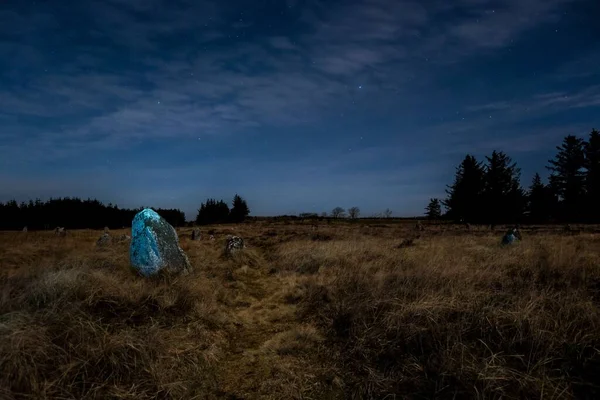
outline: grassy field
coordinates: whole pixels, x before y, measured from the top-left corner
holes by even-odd
[[[52,232],[0,232],[0,399],[401,399],[600,398],[600,234],[591,228],[570,236],[557,227],[524,227],[523,242],[504,248],[498,245],[503,231],[452,226],[427,226],[411,246],[401,246],[404,239],[415,237],[414,224],[326,224],[258,222],[234,226],[204,227],[201,241],[190,241],[191,228],[179,229],[180,241],[194,268],[192,275],[143,279],[129,269],[128,244],[117,244],[101,249],[94,247],[100,231],[73,231],[65,238],[54,237]],[[223,257],[224,239],[228,233],[243,236],[249,248],[231,258]],[[213,229],[216,240],[208,240],[208,230]]]

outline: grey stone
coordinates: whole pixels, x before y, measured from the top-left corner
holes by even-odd
[[[107,233],[109,232],[105,232],[97,241],[96,243],[97,247],[105,247],[111,244],[112,240],[111,236]]]
[[[416,240],[413,238],[409,238],[411,239],[405,239],[396,247],[401,248],[411,247],[415,245],[414,241]]]
[[[170,272],[185,273],[192,269],[186,254],[179,246],[179,242],[177,234],[174,228],[154,211],[150,209],[144,209],[135,216],[132,222],[132,238],[130,246],[130,260],[132,267],[139,271],[140,275],[147,276],[155,275],[162,270]]]
[[[237,251],[244,249],[245,245],[243,239],[237,236],[233,236],[229,235],[226,240],[225,253],[228,254],[232,254],[236,252]]]
[[[200,240],[201,238],[201,234],[199,229],[196,228],[192,230],[191,236],[191,240]]]
[[[522,240],[522,237],[518,227],[513,227],[515,228],[510,228],[505,234],[502,239],[501,243],[504,245],[509,245]]]

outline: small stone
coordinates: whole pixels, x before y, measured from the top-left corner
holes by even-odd
[[[414,242],[415,239],[405,239],[396,247],[401,248],[405,248],[414,246],[415,243]]]
[[[108,232],[105,232],[97,241],[96,243],[97,247],[104,247],[110,245],[112,241],[112,239]]]
[[[191,240],[195,241],[196,240],[200,240],[201,238],[201,234],[199,229],[196,228],[192,230],[191,236]]]
[[[522,237],[517,227],[509,229],[503,237],[501,242],[503,245],[507,245],[512,244],[517,241],[522,240]]]
[[[235,236],[228,236],[226,240],[225,253],[228,254],[232,254],[239,250],[242,250],[245,246],[244,247],[244,242],[242,238]]]
[[[123,234],[116,237],[112,237],[113,244],[114,243],[123,243],[128,241],[131,239],[128,235],[124,234]]]

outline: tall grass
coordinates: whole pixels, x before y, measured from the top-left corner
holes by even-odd
[[[600,335],[598,241],[593,238],[538,237],[509,248],[500,248],[493,239],[438,239],[407,250],[394,250],[389,242],[350,241],[319,245],[316,254],[326,255],[326,268],[304,282],[296,295],[301,303],[300,319],[317,323],[327,339],[330,356],[343,369],[347,398],[381,398],[390,395],[408,398],[597,398],[600,393],[596,379],[600,371]]]
[[[186,279],[168,278],[145,280],[133,275],[127,264],[127,246],[122,246],[100,251],[90,247],[84,237],[67,240],[52,237],[36,238],[33,234],[19,247],[3,247],[2,272],[0,279],[0,398],[117,398],[122,399],[165,398],[186,398],[214,391],[215,380],[211,371],[221,352],[223,337],[219,328],[221,323],[215,300],[214,289],[197,275]]]
[[[210,227],[218,240],[189,241],[189,229],[179,230],[182,245],[193,266],[192,274],[144,279],[130,270],[127,243],[98,249],[93,245],[101,232],[76,230],[63,239],[46,232],[0,233],[0,399],[132,399],[263,398],[268,399],[419,398],[600,398],[597,378],[600,372],[600,237],[592,233],[566,237],[553,230],[525,232],[523,243],[501,248],[499,235],[479,228],[469,233],[455,227],[429,227],[410,247],[398,247],[404,239],[416,238],[413,225],[324,224],[320,225],[252,223],[227,227]],[[223,237],[229,233],[242,236],[249,248],[229,258],[223,254]]]

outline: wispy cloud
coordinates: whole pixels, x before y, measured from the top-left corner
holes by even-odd
[[[104,138],[110,145],[121,146],[131,141],[174,136],[191,137],[198,134],[220,134],[261,126],[309,125],[329,116],[348,99],[348,94],[363,82],[371,90],[370,81],[379,92],[371,95],[382,102],[389,96],[389,89],[411,91],[413,78],[420,75],[413,61],[415,56],[454,59],[485,48],[504,46],[526,29],[555,18],[558,10],[567,0],[477,2],[462,0],[452,5],[441,1],[428,4],[406,0],[393,5],[385,1],[355,2],[337,6],[303,6],[302,19],[309,28],[295,38],[274,36],[250,43],[243,40],[223,46],[204,48],[206,40],[217,42],[232,28],[227,8],[208,1],[182,1],[167,8],[161,0],[145,1],[111,1],[79,4],[73,9],[83,20],[86,37],[98,43],[93,47],[77,43],[77,32],[58,29],[65,20],[61,6],[50,8],[29,8],[27,12],[1,11],[0,17],[14,33],[27,34],[30,39],[22,51],[16,40],[2,50],[16,52],[18,64],[32,63],[36,66],[27,77],[27,86],[9,86],[0,91],[0,109],[7,115],[24,115],[52,119],[84,114],[89,117],[62,126],[60,130],[44,128],[44,134],[60,141],[86,138]],[[32,40],[50,34],[57,36],[55,43],[70,41],[77,54],[62,55],[62,63],[51,62],[52,57]],[[439,16],[459,12],[464,16],[432,29],[432,22]],[[167,58],[156,51],[175,39],[186,41],[174,45]],[[111,58],[117,54],[121,57],[131,54],[131,61],[113,64]],[[237,28],[242,30],[253,24],[239,17]],[[8,76],[19,72],[14,67],[2,72]],[[32,15],[39,24],[24,23]],[[289,7],[301,7],[292,1]]]
[[[555,112],[559,110],[594,107],[600,105],[600,85],[592,85],[579,90],[539,93],[527,98],[523,98],[510,101],[500,101],[486,104],[467,106],[466,111],[472,113],[483,113],[493,111],[500,112],[499,116],[511,118],[511,123],[516,119],[525,119],[532,116],[538,118],[546,114]]]
[[[509,0],[357,1],[331,2],[287,0],[276,5],[285,26],[264,26],[265,11],[237,10],[226,2],[179,0],[168,4],[163,0],[108,0],[101,2],[56,2],[34,5],[23,3],[11,10],[0,6],[0,25],[6,34],[0,44],[0,139],[0,157],[6,165],[28,168],[77,158],[99,158],[156,142],[155,156],[174,142],[184,147],[196,140],[249,137],[260,141],[265,132],[312,136],[316,126],[331,126],[330,145],[309,153],[295,148],[290,161],[244,160],[224,152],[199,162],[199,174],[192,161],[180,171],[151,169],[148,163],[140,165],[122,164],[118,167],[134,175],[145,171],[154,177],[178,175],[203,180],[216,187],[222,183],[207,170],[218,170],[220,179],[237,179],[236,171],[258,170],[252,181],[255,188],[287,198],[309,184],[331,196],[356,196],[358,186],[384,194],[399,188],[415,193],[415,204],[432,192],[456,154],[473,149],[502,148],[521,152],[534,151],[563,129],[580,128],[579,122],[568,121],[555,127],[556,133],[525,126],[529,120],[566,110],[583,110],[600,105],[600,86],[589,85],[581,89],[554,88],[534,96],[522,92],[495,101],[465,102],[460,91],[448,93],[439,80],[452,80],[449,69],[519,42],[528,32],[558,20],[564,8],[580,0]],[[556,70],[561,79],[576,76],[597,63],[594,55]],[[106,168],[106,191],[117,175],[114,165]],[[387,130],[386,143],[364,144],[380,135]],[[351,135],[365,137],[365,141],[350,149]],[[306,185],[285,184],[273,189],[273,182],[291,182],[293,177]],[[438,123],[437,116],[461,112]],[[182,183],[178,194],[193,190]],[[17,182],[4,180],[11,187],[20,187]],[[81,164],[83,170],[93,170],[93,165]],[[410,183],[416,174],[420,182]],[[486,98],[482,88],[478,98]]]

